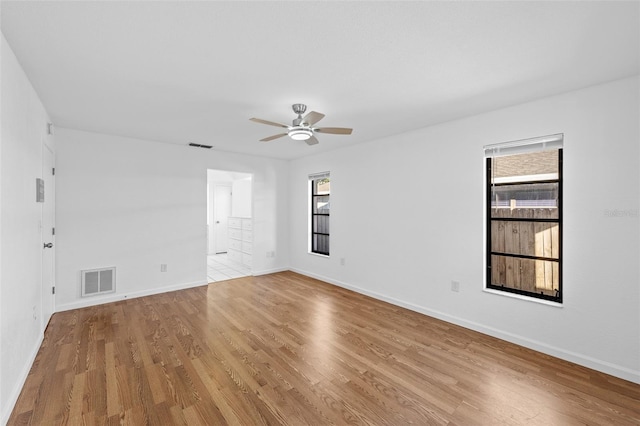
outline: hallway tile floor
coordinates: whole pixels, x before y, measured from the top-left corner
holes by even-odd
[[[208,282],[212,282],[221,281],[248,276],[251,276],[251,269],[246,266],[228,259],[226,252],[221,254],[211,255],[207,256],[207,272]]]

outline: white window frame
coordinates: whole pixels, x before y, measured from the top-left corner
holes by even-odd
[[[527,294],[509,289],[499,289],[492,285],[490,276],[491,272],[489,268],[491,264],[490,258],[491,254],[491,214],[490,207],[491,203],[490,178],[485,167],[484,188],[485,188],[484,205],[485,224],[483,235],[485,240],[484,259],[484,291],[490,293],[549,305],[558,307],[562,307],[563,299],[562,249],[562,226],[562,202],[563,196],[562,185],[562,156],[564,145],[564,134],[554,134],[546,136],[488,145],[484,146],[484,160],[486,165],[487,159],[502,156],[537,152],[545,150],[559,150],[560,169],[558,178],[559,182],[559,215],[558,222],[560,226],[559,270],[559,297],[552,300],[532,294]]]
[[[325,257],[330,257],[330,233],[319,233],[314,228],[314,218],[317,216],[326,216],[328,221],[330,222],[330,213],[325,214],[323,213],[319,214],[314,211],[314,198],[318,196],[328,196],[331,200],[331,193],[324,195],[320,195],[314,194],[314,182],[321,179],[330,179],[330,172],[326,172],[316,173],[309,175],[308,180],[309,184],[309,210],[308,217],[309,221],[308,232],[309,239],[308,246],[308,250],[309,254]],[[329,249],[325,252],[318,251],[317,247],[314,247],[314,235],[327,235]]]

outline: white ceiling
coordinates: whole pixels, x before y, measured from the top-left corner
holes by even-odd
[[[197,1],[155,2],[106,2],[1,1],[1,29],[57,126],[186,145],[190,142],[214,145],[216,149],[287,159],[300,157],[514,104],[640,73],[640,2],[302,2],[212,2]],[[295,118],[290,105],[298,102],[327,115],[318,125],[354,128],[352,136],[319,134],[320,145],[312,146],[285,138],[266,143],[257,140],[283,130],[248,121],[252,117],[287,123]]]

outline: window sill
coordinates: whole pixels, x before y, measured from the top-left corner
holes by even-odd
[[[324,258],[330,258],[330,255],[326,255],[309,251],[308,250],[308,254],[315,256],[321,257]]]
[[[563,308],[563,304],[561,303],[551,301],[518,294],[501,291],[487,288],[484,288],[483,291],[489,293],[502,296],[507,297],[523,300],[524,301],[536,303],[558,308]]]

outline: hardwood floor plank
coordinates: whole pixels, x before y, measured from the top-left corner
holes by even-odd
[[[84,373],[74,375],[72,391],[68,409],[68,418],[80,418],[82,415],[83,406],[85,390],[85,382],[86,378]]]
[[[200,359],[193,360],[194,368],[200,377],[207,390],[207,392],[213,403],[221,413],[226,423],[231,424],[240,424],[241,414],[237,413],[239,410],[238,405],[226,399],[225,395],[220,390],[215,380],[210,375],[210,370],[202,363]]]
[[[635,384],[291,272],[218,282],[205,286],[54,314],[8,425],[161,425],[367,425],[640,425],[640,385]]]

